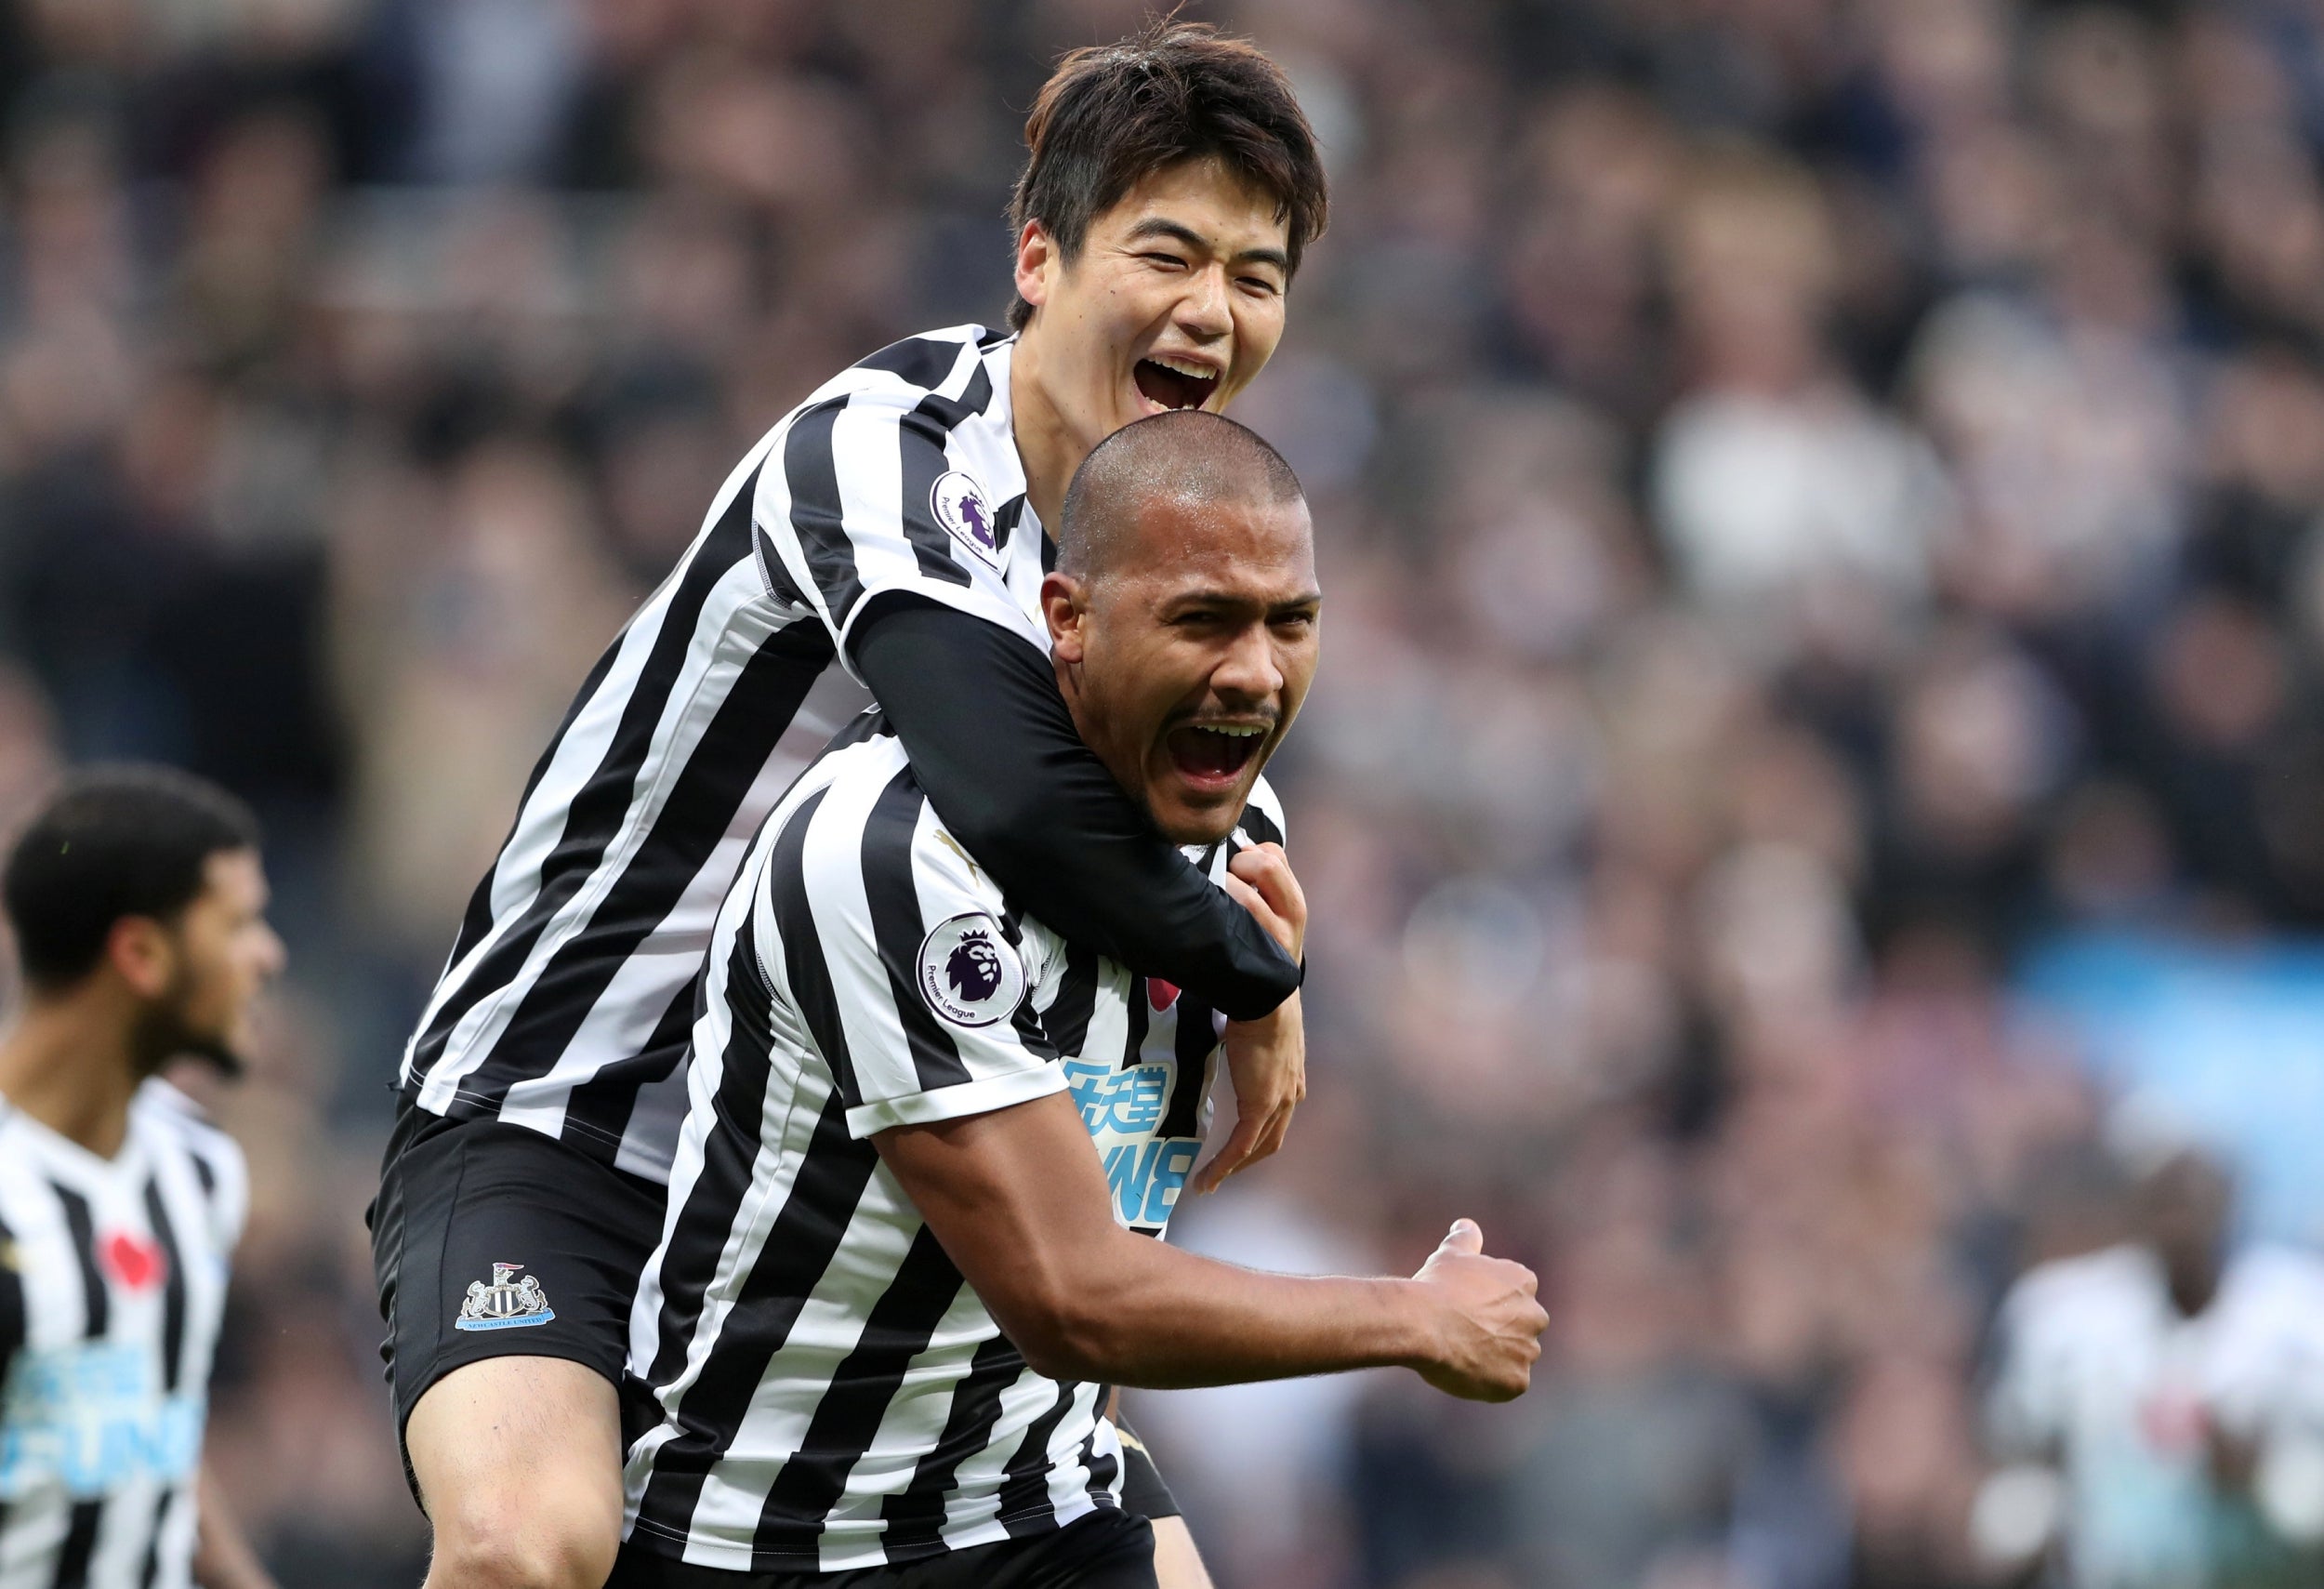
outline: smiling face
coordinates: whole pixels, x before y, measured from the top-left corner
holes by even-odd
[[[1309,515],[1303,500],[1208,500],[1155,491],[1124,510],[1133,514],[1104,570],[1080,579],[1062,572],[1047,576],[1042,592],[1060,682],[1083,739],[1172,842],[1214,843],[1233,832],[1262,766],[1286,735],[1308,690],[1319,655],[1319,603]]]
[[[1166,166],[1135,184],[1120,201],[1093,218],[1079,253],[1069,262],[1039,222],[1028,222],[1021,234],[1016,278],[1018,292],[1036,311],[1021,337],[1019,354],[1044,407],[1081,455],[1119,428],[1149,415],[1187,407],[1220,412],[1263,367],[1282,336],[1288,273],[1288,223],[1275,200],[1214,157]]]

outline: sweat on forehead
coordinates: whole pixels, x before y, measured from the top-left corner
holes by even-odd
[[[1128,533],[1143,503],[1161,497],[1194,503],[1238,501],[1274,505],[1304,498],[1296,474],[1272,445],[1238,422],[1206,411],[1189,409],[1151,416],[1121,429],[1099,443],[1076,470],[1067,489],[1059,533],[1059,569],[1081,578],[1103,572],[1131,538]]]

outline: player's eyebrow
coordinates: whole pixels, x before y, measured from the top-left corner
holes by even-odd
[[[1323,599],[1321,590],[1312,589],[1298,595],[1269,602],[1254,602],[1248,594],[1230,590],[1199,589],[1182,592],[1165,604],[1166,612],[1183,612],[1208,606],[1241,610],[1261,608],[1271,616],[1320,608]]]
[[[1202,252],[1214,252],[1211,241],[1184,224],[1161,218],[1149,218],[1137,223],[1129,235],[1130,242],[1163,236]],[[1284,250],[1272,247],[1244,249],[1230,257],[1230,262],[1268,264],[1288,272],[1288,258]]]

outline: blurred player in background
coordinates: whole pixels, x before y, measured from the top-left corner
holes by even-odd
[[[1076,736],[1050,671],[1038,595],[1067,482],[1091,446],[1127,423],[1170,408],[1221,408],[1256,376],[1277,346],[1292,272],[1326,218],[1325,178],[1313,135],[1282,73],[1255,48],[1195,25],[1157,24],[1138,38],[1067,57],[1035,103],[1018,190],[1013,332],[965,325],[905,339],[837,376],[767,435],[718,492],[701,537],[600,661],[537,768],[499,859],[480,887],[402,1067],[403,1107],[374,1211],[374,1241],[397,1420],[411,1479],[436,1529],[436,1584],[595,1587],[619,1543],[621,1434],[616,1397],[634,1281],[656,1239],[686,1092],[680,1064],[711,925],[752,832],[827,736],[872,694],[907,752],[934,812],[1019,902],[1073,939],[1183,988],[1193,1010],[1222,1012],[1240,1118],[1202,1185],[1274,1150],[1305,1086],[1296,962],[1162,838]]]
[[[1990,1422],[1999,1452],[2015,1461],[1988,1480],[1976,1509],[1979,1543],[1987,1557],[2015,1569],[2020,1582],[2052,1582],[2077,1589],[2299,1589],[2324,1582],[2324,1259],[2285,1247],[2231,1248],[2233,1185],[2225,1166],[2136,1100],[2120,1110],[2112,1134],[2134,1179],[2131,1239],[2095,1252],[2040,1264],[2019,1279],[2003,1304]]]
[[[126,769],[80,776],[37,815],[8,858],[4,890],[25,992],[22,1018],[0,1047],[0,1584],[11,1589],[265,1589],[270,1582],[200,1471],[207,1390],[227,1291],[228,1260],[244,1221],[247,1185],[240,1150],[157,1072],[173,1058],[196,1055],[232,1072],[254,997],[282,968],[284,949],[264,918],[267,896],[254,818],[223,791],[180,774]]]
[[[653,1389],[654,1419],[627,1463],[634,1526],[614,1582],[627,1589],[1153,1588],[1156,1551],[1146,1519],[1121,1504],[1122,1450],[1103,1415],[1107,1385],[1216,1385],[1393,1364],[1460,1397],[1505,1401],[1525,1388],[1546,1319],[1523,1266],[1482,1256],[1477,1227],[1463,1220],[1412,1280],[1261,1275],[1169,1248],[1161,1238],[1198,1146],[1216,1030],[1208,1009],[1066,939],[1022,910],[932,814],[900,743],[870,718],[802,775],[758,838],[716,927],[666,1233],[639,1293],[631,1367]],[[1153,821],[1299,949],[1306,913],[1279,846],[1279,810],[1259,774],[1295,718],[1317,665],[1320,604],[1308,510],[1293,473],[1265,443],[1226,418],[1188,413],[1151,417],[1103,440],[1075,477],[1043,601],[1059,682],[1081,735]]]

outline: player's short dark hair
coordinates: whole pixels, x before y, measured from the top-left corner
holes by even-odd
[[[1235,497],[1274,504],[1305,499],[1301,482],[1278,451],[1258,434],[1233,419],[1197,408],[1151,415],[1116,430],[1098,444],[1075,472],[1064,497],[1058,534],[1058,570],[1084,580],[1105,571],[1122,544],[1135,504],[1156,493],[1212,502]]]
[[[1213,157],[1273,197],[1287,224],[1287,260],[1295,272],[1306,244],[1323,232],[1327,219],[1327,182],[1314,135],[1282,69],[1248,40],[1223,35],[1208,24],[1162,20],[1116,45],[1078,48],[1065,55],[1040,91],[1024,127],[1029,156],[1014,190],[1010,211],[1012,232],[1037,219],[1069,263],[1077,258],[1092,222],[1145,177],[1188,160]],[[1019,297],[1010,311],[1010,326],[1022,330],[1033,308]]]
[[[94,769],[73,775],[34,817],[9,854],[0,889],[27,982],[52,990],[76,983],[96,968],[113,925],[125,917],[140,916],[170,922],[203,893],[210,856],[258,847],[259,825],[246,805],[213,784],[187,774],[160,767],[123,766]]]

